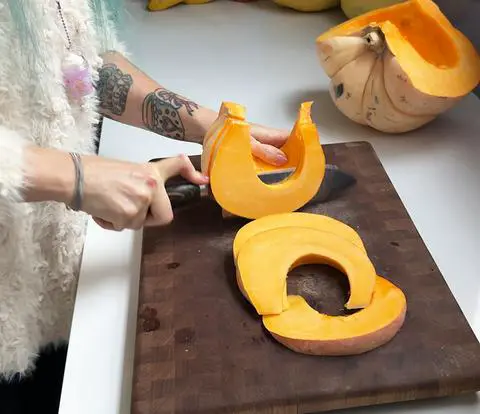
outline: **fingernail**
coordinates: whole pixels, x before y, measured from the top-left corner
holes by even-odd
[[[147,180],[147,185],[151,188],[156,188],[157,186],[157,181],[153,178],[149,177]]]
[[[281,151],[277,149],[271,148],[269,148],[269,152],[271,156],[272,162],[278,165],[281,165],[287,162],[288,160],[285,154]]]
[[[288,160],[288,158],[282,153],[278,154],[277,154],[276,158],[278,163],[281,164],[283,164],[287,162]]]

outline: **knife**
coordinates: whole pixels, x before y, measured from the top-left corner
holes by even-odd
[[[318,191],[307,204],[314,203],[323,203],[333,198],[340,192],[356,183],[355,177],[339,169],[338,166],[327,164],[323,181]],[[167,184],[165,188],[169,197],[172,207],[177,208],[193,203],[202,199],[212,197],[210,191],[209,185],[198,185],[185,181],[177,181],[173,184]],[[295,171],[294,167],[280,170],[261,173],[257,176],[266,184],[275,184],[289,177]],[[157,161],[160,159],[154,159],[149,162]]]

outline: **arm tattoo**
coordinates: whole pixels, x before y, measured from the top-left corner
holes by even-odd
[[[185,140],[185,128],[182,121],[180,111],[183,106],[188,114],[193,117],[193,112],[199,108],[197,104],[168,90],[162,88],[158,88],[146,96],[143,103],[143,124],[150,130],[164,136],[176,139]]]
[[[101,108],[108,111],[113,114],[118,116],[122,115],[125,110],[129,91],[133,83],[133,79],[131,75],[124,73],[114,64],[110,63],[111,64],[106,64],[99,70],[99,80],[97,86],[98,94]]]

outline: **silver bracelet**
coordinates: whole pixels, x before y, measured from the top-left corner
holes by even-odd
[[[75,169],[75,186],[73,199],[71,204],[72,204],[71,208],[75,211],[79,211],[81,208],[83,200],[83,186],[84,182],[83,167],[79,153],[71,152],[70,155],[73,161]]]

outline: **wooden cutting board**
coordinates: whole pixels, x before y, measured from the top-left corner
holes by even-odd
[[[238,291],[232,256],[232,243],[235,233],[247,221],[242,219],[222,219],[220,207],[208,199],[178,211],[174,223],[167,228],[147,229],[144,234],[136,345],[132,414],[189,413],[308,413],[343,408],[449,395],[480,390],[480,345],[422,240],[371,146],[367,142],[325,145],[326,161],[336,164],[357,178],[358,183],[328,203],[306,207],[304,211],[332,216],[357,229],[379,274],[396,283],[407,294],[408,310],[404,326],[395,338],[385,346],[360,356],[340,357],[320,357],[297,354],[279,344],[264,330],[260,319]],[[347,279],[336,271],[324,266],[304,266],[291,272],[287,291],[302,294],[317,310],[337,315],[342,314],[348,288]],[[200,158],[192,157],[197,166]]]

